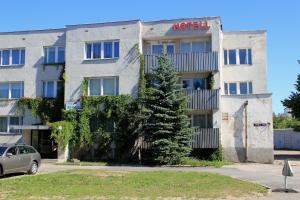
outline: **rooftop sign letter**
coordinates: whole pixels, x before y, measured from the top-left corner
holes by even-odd
[[[177,31],[194,30],[208,30],[210,27],[208,23],[208,21],[191,21],[187,22],[180,22],[174,23],[172,27],[173,29],[173,31]]]

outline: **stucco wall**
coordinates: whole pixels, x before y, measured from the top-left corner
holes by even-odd
[[[77,101],[82,93],[81,88],[81,84],[85,77],[92,77],[115,76],[119,76],[119,94],[129,94],[136,95],[139,75],[139,60],[137,59],[137,55],[135,51],[134,46],[140,42],[140,23],[137,21],[127,22],[108,24],[104,24],[73,26],[68,27],[67,31],[66,54],[66,72],[65,95],[65,101]],[[120,57],[116,59],[88,60],[84,60],[85,46],[86,42],[99,41],[104,41],[107,40],[120,40]]]
[[[245,122],[245,109],[244,102],[248,100],[247,112],[248,154],[248,161],[267,163],[273,163],[273,134],[272,109],[271,94],[265,94],[263,95],[248,95],[222,96],[221,101],[222,121],[221,138],[221,142],[224,149],[225,157],[227,159],[238,162],[244,162],[246,157],[245,144],[245,131],[246,127]],[[228,119],[224,118],[228,114]],[[254,124],[263,124],[258,126]]]
[[[13,48],[25,48],[25,65],[13,66],[0,66],[0,82],[24,81],[24,97],[34,97],[42,95],[42,80],[57,80],[60,74],[61,68],[53,66],[45,67],[43,65],[43,48],[46,46],[65,46],[65,29],[60,29],[56,30],[34,31],[23,32],[1,33],[0,36],[0,49]],[[0,104],[0,116],[15,115],[15,102],[17,101],[2,101]],[[36,120],[29,115],[26,114],[24,118],[24,122],[36,122]]]
[[[253,93],[258,94],[267,93],[267,65],[266,61],[267,57],[266,52],[266,33],[263,31],[252,31],[247,32],[226,32],[223,34],[222,51],[221,66],[222,64],[222,94],[224,94],[224,88],[223,86],[224,82],[233,82],[248,81],[252,81],[253,89]],[[224,65],[224,60],[223,49],[241,49],[244,48],[252,48],[252,65],[239,65],[238,60],[236,65]],[[238,58],[238,50],[237,52],[237,60]]]

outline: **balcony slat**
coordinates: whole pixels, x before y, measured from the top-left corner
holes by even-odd
[[[187,97],[188,104],[188,108],[191,109],[209,110],[214,109],[218,109],[219,107],[219,90],[215,90],[185,90],[185,93],[188,98]]]
[[[195,128],[195,131],[192,140],[192,145],[191,143],[192,148],[218,148],[220,144],[220,140],[219,129],[217,128]]]
[[[173,65],[176,72],[204,72],[217,71],[219,70],[218,59],[218,52],[192,52],[188,53],[177,53],[169,55],[168,56],[170,60]],[[145,61],[145,71],[148,73],[153,69],[157,67],[158,65],[158,56],[156,55],[144,55]]]

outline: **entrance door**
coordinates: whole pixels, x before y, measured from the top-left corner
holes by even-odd
[[[42,158],[57,158],[57,144],[50,138],[51,132],[50,130],[32,130],[31,135],[31,145],[36,148],[41,155]]]

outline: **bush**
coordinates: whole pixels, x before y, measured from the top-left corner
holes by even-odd
[[[73,136],[74,132],[74,129],[72,123],[65,121],[59,121],[55,122],[48,125],[51,127],[51,137],[60,147],[65,148],[69,143],[69,142]]]

